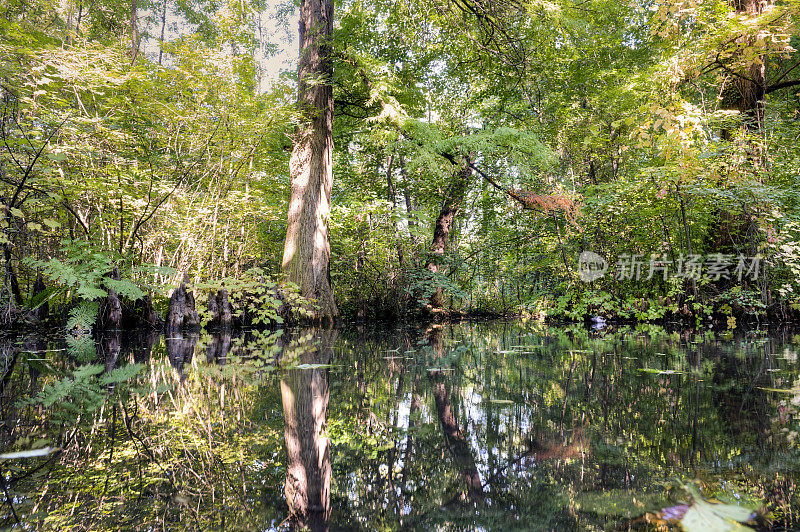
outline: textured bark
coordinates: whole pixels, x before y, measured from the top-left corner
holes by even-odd
[[[399,162],[403,188],[402,192],[408,217],[408,222],[409,230],[412,246],[412,254],[417,245],[417,238],[413,229],[416,227],[416,222],[414,218],[415,205],[409,187],[409,179],[402,154],[399,158]]]
[[[766,92],[765,63],[763,56],[757,61],[752,62],[731,78],[731,83],[736,95],[736,99],[732,107],[739,110],[747,120],[744,126],[750,130],[755,131],[760,129],[764,119],[764,100]],[[738,15],[758,16],[761,12],[764,4],[759,0],[734,0],[730,3]],[[751,37],[740,37],[736,42],[745,46],[752,44]]]
[[[218,300],[216,294],[211,293],[213,294],[209,294],[207,302],[207,311],[210,317],[208,325],[211,326],[215,325],[219,320],[219,311]]]
[[[97,315],[96,326],[97,330],[108,329],[120,329],[122,325],[122,303],[118,294],[112,289],[108,289],[106,297],[101,305]],[[120,280],[120,274],[118,268],[115,268],[107,277],[116,280]]]
[[[132,305],[123,306],[123,326],[127,328],[150,327],[158,327],[161,323],[161,318],[153,307],[152,298],[149,294],[138,300],[134,301]]]
[[[230,328],[233,318],[233,311],[228,295],[228,291],[222,287],[215,295],[208,295],[208,310],[211,315],[211,319],[209,325],[226,329]]]
[[[462,206],[472,173],[469,163],[470,159],[466,158],[464,165],[454,175],[450,186],[443,200],[441,209],[436,221],[432,242],[429,249],[430,259],[425,267],[433,274],[440,272],[441,266],[441,259],[446,252],[453,223]],[[443,294],[440,287],[431,297],[430,303],[433,308],[441,308],[443,304]]]
[[[199,317],[195,305],[194,295],[186,287],[186,279],[175,291],[171,296],[167,315],[166,326],[167,331],[172,331],[179,330],[183,328],[190,328],[199,326]]]
[[[219,290],[216,294],[210,294],[208,300],[208,310],[211,316],[209,325],[225,329],[231,327],[232,323],[232,308],[229,299],[227,290],[223,288]]]
[[[335,302],[329,276],[329,256],[328,221],[330,210],[332,182],[332,149],[333,94],[330,83],[332,72],[329,43],[333,25],[333,0],[301,0],[299,25],[300,57],[298,68],[298,107],[303,119],[295,130],[293,151],[290,159],[291,195],[289,204],[287,229],[282,266],[288,280],[298,285],[303,296],[315,300],[318,306],[317,317],[325,319],[338,317],[338,309]]]
[[[166,20],[167,6],[167,0],[163,0],[162,10],[161,17],[161,26],[159,44],[159,51],[158,64],[161,65],[163,58],[163,46],[165,35]]]
[[[402,239],[400,234],[396,216],[397,212],[397,203],[396,199],[397,193],[392,176],[393,168],[394,156],[390,155],[387,159],[386,171],[387,187],[387,193],[388,199],[392,205],[393,223],[395,242],[398,260],[398,264],[401,269],[404,267],[404,259],[402,243]]]
[[[33,320],[37,322],[43,322],[49,317],[49,305],[48,301],[43,301],[39,306],[31,311],[30,315]],[[43,293],[46,289],[41,272],[38,272],[31,293],[35,297]]]
[[[327,368],[311,369],[291,369],[281,381],[281,391],[285,422],[285,439],[287,454],[287,473],[285,485],[285,494],[293,526],[300,528],[307,527],[313,531],[328,531],[331,510],[330,497],[331,466],[329,452],[329,441],[325,432],[329,394]],[[312,338],[300,344],[291,341],[284,349],[285,356],[294,362],[312,364],[327,364],[331,361],[332,347],[338,333],[334,330],[311,330],[298,333],[297,338]]]
[[[17,276],[13,267],[11,249],[9,244],[4,244],[4,251],[6,278],[10,286],[14,301],[18,307],[22,305],[23,301]]]
[[[219,325],[224,328],[229,328],[232,323],[233,311],[229,299],[227,289],[222,289],[218,292],[217,296],[219,311]]]
[[[130,11],[131,54],[131,62],[133,63],[136,61],[138,53],[140,37],[138,27],[138,0],[131,0]]]

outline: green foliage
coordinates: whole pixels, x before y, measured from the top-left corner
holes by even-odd
[[[333,211],[326,223],[331,235],[331,277],[343,313],[397,318],[434,290],[445,289],[454,311],[519,312],[573,319],[594,311],[642,321],[672,318],[701,319],[739,304],[724,295],[735,289],[757,294],[770,318],[800,311],[800,221],[796,57],[797,2],[772,5],[668,0],[657,5],[593,0],[580,9],[566,2],[482,5],[450,3],[436,9],[416,0],[400,4],[380,0],[337,5],[331,53],[335,107]],[[0,30],[0,77],[4,78],[2,167],[0,236],[25,293],[40,268],[61,293],[4,295],[6,308],[21,298],[30,308],[65,294],[95,302],[111,288],[130,300],[178,283],[185,273],[202,284],[212,280],[249,283],[237,312],[255,324],[278,323],[274,301],[248,272],[257,265],[269,279],[278,279],[285,229],[291,132],[297,120],[292,76],[266,72],[267,59],[282,46],[269,40],[294,7],[285,4],[272,19],[264,2],[158,2],[139,6],[139,53],[133,53],[129,5],[112,1],[99,10],[42,2],[10,4]],[[587,290],[574,275],[574,259],[585,249],[613,258],[623,254],[662,255],[673,261],[681,254],[761,255],[769,267],[758,280],[709,279],[697,281],[599,282]],[[448,255],[463,260],[448,263],[440,278],[422,271],[435,223],[465,156],[475,166],[449,229]],[[88,255],[86,264],[74,261],[78,240],[128,269],[120,282],[104,279],[109,261]],[[747,82],[763,67],[763,84],[748,91]],[[748,102],[744,94],[763,94],[763,103]],[[161,13],[170,21],[161,42]],[[758,309],[751,300],[741,308]]]
[[[765,315],[767,306],[763,301],[760,293],[750,290],[744,290],[739,286],[735,286],[719,294],[716,298],[715,302],[720,308],[727,309],[726,314],[734,314],[733,309],[736,309],[737,313],[743,313],[747,315],[757,316],[761,316]]]
[[[82,415],[90,414],[104,405],[107,401],[108,391],[104,388],[109,385],[127,382],[141,371],[144,366],[140,364],[131,364],[115,369],[109,374],[102,375],[106,369],[102,364],[85,364],[78,367],[62,378],[44,386],[36,396],[23,400],[22,404],[34,406],[39,405],[49,410],[54,420],[73,422]]]
[[[94,301],[106,297],[109,289],[115,290],[121,297],[131,300],[136,300],[141,298],[145,295],[136,284],[128,279],[116,280],[108,276],[119,264],[111,254],[95,250],[85,242],[79,241],[63,241],[63,251],[66,256],[64,260],[53,258],[45,261],[27,257],[24,263],[32,269],[40,270],[45,278],[57,285],[65,293],[76,297],[84,301]]]
[[[69,354],[76,360],[81,363],[86,363],[95,360],[97,353],[94,339],[90,334],[82,333],[76,334],[68,334],[66,338],[67,349]],[[89,322],[90,326],[95,322],[91,321]],[[89,328],[83,327],[84,331]]]
[[[264,269],[256,267],[247,270],[237,277],[227,277],[211,283],[203,283],[196,286],[200,291],[207,294],[206,300],[211,297],[215,297],[220,288],[227,290],[234,315],[240,324],[256,326],[280,325],[284,323],[284,317],[277,312],[283,307],[289,308],[293,317],[300,320],[313,317],[315,306],[313,301],[309,301],[299,295],[299,287],[290,283],[279,284],[272,280]],[[212,317],[207,307],[201,311],[201,320],[204,325],[208,324]]]
[[[752,509],[733,504],[717,503],[710,503],[703,499],[694,486],[687,486],[687,490],[692,495],[693,503],[680,521],[682,528],[687,532],[699,532],[703,531],[718,532],[741,530],[753,530],[738,523],[748,521],[756,514]]]
[[[69,311],[69,317],[65,326],[67,330],[75,330],[90,331],[93,327],[96,321],[99,308],[99,304],[92,301],[81,301]]]
[[[418,305],[424,307],[428,302],[433,294],[440,290],[447,296],[455,300],[462,299],[467,295],[459,285],[452,280],[449,276],[440,272],[432,272],[423,268],[406,272],[407,285],[405,289],[406,293],[411,299],[416,300]]]

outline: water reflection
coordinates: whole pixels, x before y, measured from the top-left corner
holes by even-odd
[[[297,528],[307,527],[314,532],[328,530],[331,511],[330,485],[331,481],[330,443],[326,433],[327,416],[329,399],[328,368],[332,355],[332,348],[338,334],[337,330],[323,329],[307,329],[295,332],[284,346],[282,361],[289,368],[280,381],[281,394],[285,423],[284,434],[287,458],[285,489],[285,495],[292,525]]]
[[[447,388],[443,374],[443,370],[437,368],[430,371],[432,393],[434,397],[437,415],[447,445],[467,490],[460,495],[463,500],[478,502],[482,501],[484,496],[483,485],[467,437],[460,429],[451,404],[450,392]],[[437,326],[427,330],[429,344],[433,350],[437,363],[442,360],[444,353],[442,328]]]
[[[207,362],[222,365],[226,364],[228,355],[231,349],[231,345],[232,339],[230,331],[223,331],[218,334],[213,335],[207,349]]]
[[[239,334],[105,335],[94,340],[30,337],[0,340],[1,387],[0,452],[43,446],[63,447],[63,453],[21,462],[0,462],[11,502],[0,509],[0,528],[15,525],[15,515],[31,529],[99,528],[206,529],[487,529],[551,529],[620,528],[676,502],[681,482],[701,479],[709,493],[772,510],[774,527],[798,527],[800,467],[800,367],[796,358],[800,339],[785,331],[719,335],[652,328],[593,331],[580,328],[536,328],[522,324],[497,322],[394,330],[307,330]]]
[[[190,364],[199,338],[199,334],[194,332],[172,331],[165,340],[167,355],[172,366],[178,373],[182,379],[185,378],[184,366]]]

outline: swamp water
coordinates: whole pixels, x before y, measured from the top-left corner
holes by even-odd
[[[290,527],[290,507],[307,509],[305,524],[314,529],[572,530],[641,527],[688,498],[683,486],[690,483],[706,497],[761,510],[757,528],[783,530],[800,528],[800,449],[797,434],[800,429],[800,336],[781,330],[728,333],[669,332],[659,328],[624,328],[597,332],[578,327],[551,328],[515,322],[477,322],[422,329],[377,329],[349,327],[331,331],[312,329],[241,335],[106,335],[99,339],[27,337],[0,338],[1,401],[0,444],[2,479],[0,529],[270,530]]]

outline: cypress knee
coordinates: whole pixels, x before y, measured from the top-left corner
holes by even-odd
[[[191,291],[187,289],[188,276],[186,276],[180,286],[175,290],[171,296],[167,315],[166,326],[167,331],[174,331],[186,328],[192,328],[199,325],[199,317],[195,307],[195,298]]]
[[[217,303],[219,315],[219,325],[223,328],[229,328],[232,323],[232,307],[230,303],[227,290],[223,288],[219,290],[217,297]]]
[[[101,305],[97,316],[96,325],[96,329],[120,329],[122,324],[122,303],[118,294],[112,289],[108,289],[106,297]],[[115,280],[120,280],[120,275],[119,270],[116,266],[113,271],[105,276]]]

